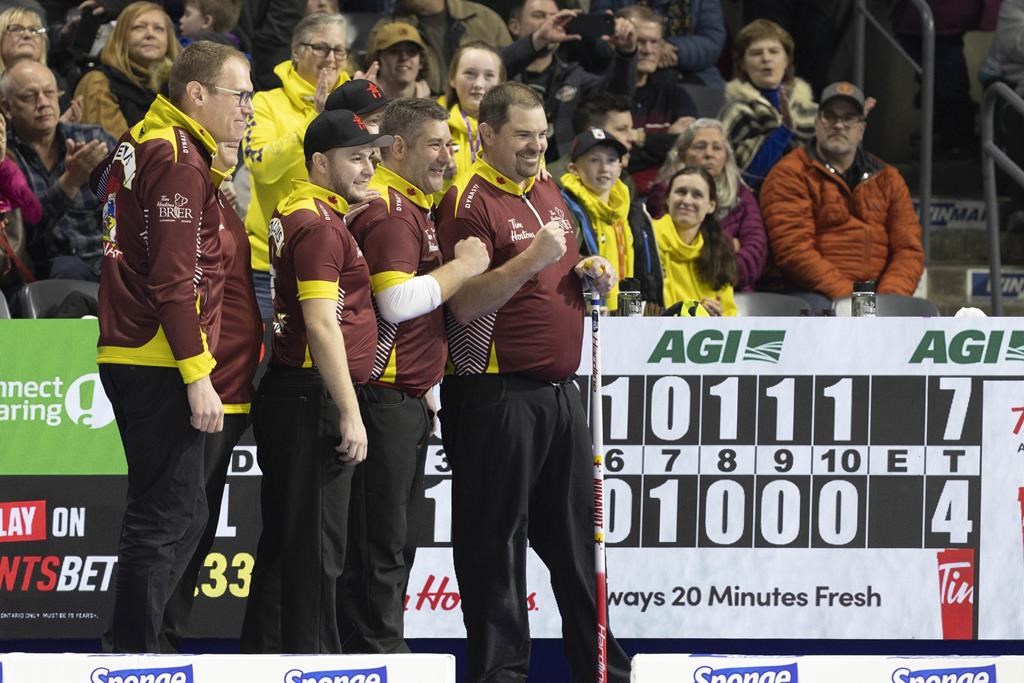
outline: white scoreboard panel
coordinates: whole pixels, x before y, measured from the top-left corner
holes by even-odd
[[[1024,548],[1021,512],[1024,498],[1024,328],[1011,319],[737,319],[605,319],[602,338],[608,558],[612,627],[621,637],[1024,638]],[[427,460],[423,544],[410,586],[407,624],[411,637],[461,634],[455,579],[450,564],[450,472],[441,445],[435,445]],[[559,636],[557,613],[542,564],[533,556],[530,571],[530,613],[535,637]],[[584,344],[579,384],[584,402],[589,402],[589,339]]]

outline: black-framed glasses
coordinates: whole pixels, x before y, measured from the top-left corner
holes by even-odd
[[[18,24],[13,24],[6,27],[5,31],[15,36],[21,36],[27,33],[31,37],[40,37],[45,35],[47,31],[46,27],[38,26],[25,26]]]
[[[332,47],[326,44],[320,43],[315,44],[302,42],[301,45],[309,49],[320,58],[326,58],[329,54],[333,53],[336,59],[343,60],[347,54],[347,48],[343,47]]]
[[[865,116],[858,114],[851,114],[839,115],[830,111],[819,111],[819,117],[826,125],[832,126],[840,122],[847,126],[853,126],[865,121]]]
[[[238,100],[238,106],[242,107],[250,104],[254,95],[254,91],[246,91],[238,90],[216,85],[209,85],[210,88],[224,93],[237,96]]]

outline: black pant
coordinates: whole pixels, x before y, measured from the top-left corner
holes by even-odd
[[[408,653],[409,649],[404,640],[404,602],[409,575],[415,556],[416,544],[409,532],[416,518],[415,501],[419,501],[432,418],[424,398],[414,398],[399,390],[367,383],[359,394],[361,416],[367,432],[369,448],[366,460],[357,467],[353,478],[347,556],[339,609],[343,648],[346,653]]]
[[[207,519],[203,466],[204,434],[191,427],[186,387],[177,369],[129,365],[101,364],[99,370],[102,383],[113,408],[124,448],[128,470],[127,501],[119,545],[113,616],[108,647],[116,652],[160,652],[160,636],[165,609],[199,542]]]
[[[337,619],[337,587],[344,563],[350,487],[354,467],[340,462],[335,448],[339,442],[339,413],[317,370],[271,367],[260,383],[253,408],[254,432],[258,448],[258,461],[263,474],[261,486],[262,528],[244,622],[241,645],[243,652],[341,653]]]
[[[165,610],[161,650],[165,652],[179,651],[192,611],[198,574],[214,541],[219,519],[227,472],[233,451],[249,422],[249,414],[225,414],[224,426],[221,432],[206,435],[204,457],[205,490],[209,513],[207,523],[199,544],[194,553]]]
[[[590,682],[596,679],[596,637],[593,474],[590,433],[575,383],[551,384],[513,375],[446,376],[441,389],[441,419],[444,445],[453,473],[452,506],[453,556],[468,640],[469,681],[525,681],[528,672],[530,643],[526,597],[526,557],[528,540],[550,571],[553,590],[561,616],[564,647],[576,681]],[[609,681],[629,681],[629,661],[609,630],[607,644]]]

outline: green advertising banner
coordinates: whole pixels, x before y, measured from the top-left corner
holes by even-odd
[[[123,452],[112,409],[102,388],[95,359],[98,325],[96,320],[0,320],[0,475],[88,474],[93,475],[125,474],[126,470]]]

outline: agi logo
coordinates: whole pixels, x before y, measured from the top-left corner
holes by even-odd
[[[995,664],[981,667],[916,670],[905,668],[896,669],[892,676],[892,683],[997,683]]]
[[[945,331],[933,330],[924,333],[910,359],[909,363],[922,363],[928,361],[937,364],[994,364],[1001,361],[1024,361],[1024,330],[1013,330],[1008,332],[1003,330],[985,331],[974,329],[969,329],[959,332],[947,339]]]
[[[740,349],[743,349],[741,360],[777,363],[781,360],[786,330],[733,330],[726,332],[716,329],[705,329],[692,334],[688,340],[682,330],[669,330],[663,333],[651,354],[647,362],[652,363],[670,362],[675,363],[733,363],[740,359]]]
[[[194,683],[193,672],[191,664],[180,667],[170,668],[148,668],[142,669],[110,670],[106,668],[97,668],[91,674],[89,683]]]
[[[285,674],[284,683],[387,683],[387,671],[386,666],[372,669],[360,669],[308,672],[304,672],[300,670],[291,670]]]
[[[694,673],[694,683],[798,683],[798,669],[796,663],[784,665],[753,667],[738,667],[715,669],[709,666],[700,667]]]

